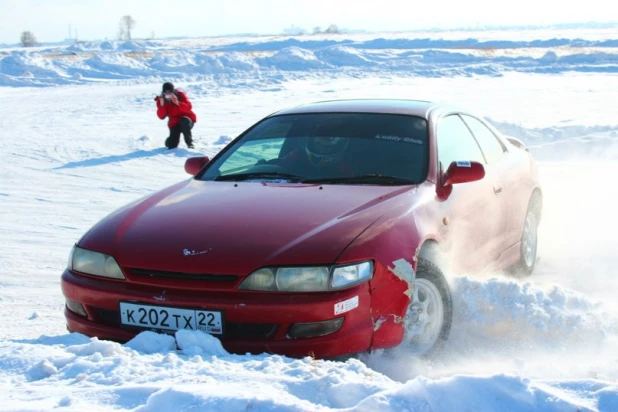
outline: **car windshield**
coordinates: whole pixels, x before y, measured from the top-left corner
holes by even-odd
[[[426,179],[428,159],[428,138],[427,121],[422,118],[408,115],[369,113],[311,113],[305,114],[282,115],[270,117],[257,124],[214,159],[199,178],[203,180],[250,181],[278,181],[308,183],[399,185],[420,183]]]

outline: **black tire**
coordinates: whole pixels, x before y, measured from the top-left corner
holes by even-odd
[[[452,321],[452,299],[449,287],[439,267],[426,259],[420,258],[418,262],[416,276],[416,287],[415,294],[412,296],[408,310],[404,319],[404,338],[401,344],[406,348],[412,347],[414,354],[424,357],[431,357],[441,350],[447,340],[450,333]],[[436,338],[429,337],[430,342],[422,343],[418,342],[410,329],[418,328],[418,319],[412,316],[411,311],[416,303],[414,299],[418,297],[421,301],[429,296],[436,297],[433,295],[439,295],[441,301],[436,304],[441,304],[441,308],[431,307],[433,303],[428,303],[427,310],[429,317],[429,312],[437,310],[442,313],[441,320],[441,325],[435,325],[433,331],[431,325],[425,325],[424,330],[434,334],[439,326],[439,331]],[[415,349],[414,345],[418,345]]]
[[[518,262],[513,269],[514,274],[520,276],[529,276],[533,273],[537,259],[538,241],[538,215],[533,201],[531,201],[526,213],[522,230],[522,234],[520,240],[520,257]]]

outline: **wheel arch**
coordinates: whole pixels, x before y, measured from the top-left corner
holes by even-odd
[[[446,264],[444,253],[441,247],[441,243],[438,239],[431,237],[424,239],[418,248],[415,258],[417,265],[419,260],[423,259],[430,262],[436,266],[444,273],[444,271]]]

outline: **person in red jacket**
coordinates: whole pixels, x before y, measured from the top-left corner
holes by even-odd
[[[192,105],[185,93],[179,90],[175,89],[173,83],[165,82],[162,88],[162,94],[155,99],[157,104],[157,114],[160,119],[168,118],[168,126],[170,130],[170,136],[165,140],[165,145],[168,149],[172,149],[178,146],[180,139],[180,134],[183,134],[185,142],[189,148],[193,148],[192,131],[193,126],[197,119],[195,114],[192,110]]]

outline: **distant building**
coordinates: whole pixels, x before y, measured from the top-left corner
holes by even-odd
[[[303,29],[294,25],[292,25],[292,26],[283,30],[283,34],[288,35],[301,35],[306,34],[306,31]]]

